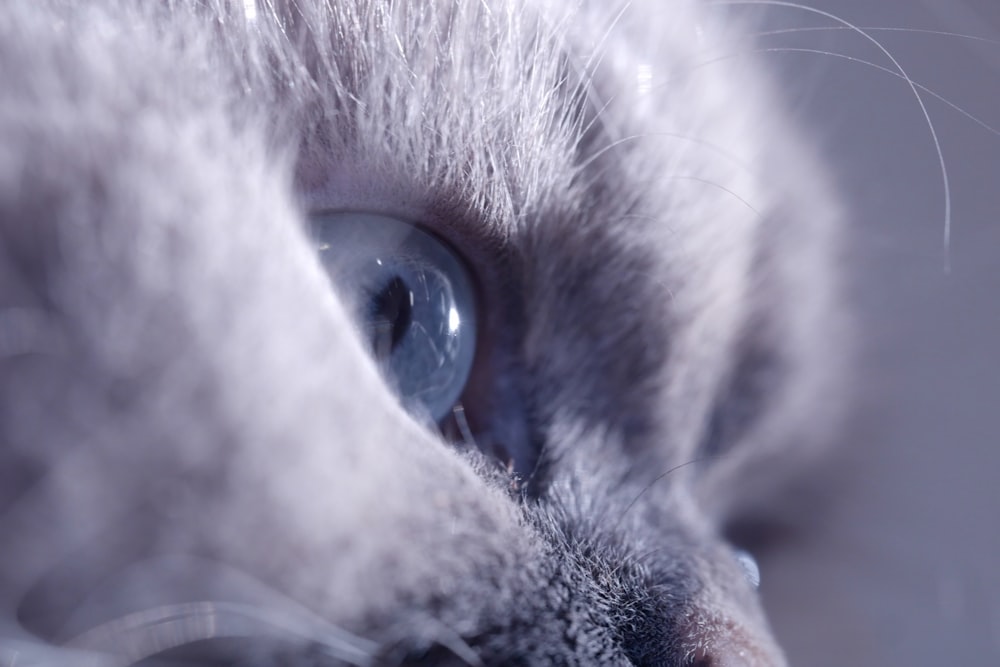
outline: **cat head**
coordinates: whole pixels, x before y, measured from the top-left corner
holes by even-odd
[[[837,208],[823,175],[773,102],[769,83],[740,52],[742,41],[701,6],[685,2],[604,8],[583,3],[179,2],[153,7],[109,0],[75,7],[46,3],[0,9],[0,137],[6,150],[0,160],[0,445],[10,483],[0,520],[4,650],[56,665],[91,659],[126,665],[152,657],[201,660],[250,635],[257,664],[494,664],[781,665],[751,582],[754,567],[724,539],[731,521],[761,506],[784,474],[811,458],[836,414],[842,343],[834,267]],[[324,267],[315,237],[316,223],[361,215],[413,225],[460,259],[475,294],[475,353],[455,410],[443,419],[400,395],[400,379],[372,358],[356,308],[358,284]]]

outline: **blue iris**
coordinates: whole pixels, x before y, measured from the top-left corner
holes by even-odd
[[[475,356],[477,331],[475,294],[470,277],[462,262],[441,240],[413,225],[387,216],[354,212],[317,214],[312,220],[321,260],[337,286],[353,308],[364,335],[389,380],[409,408],[426,411],[438,423],[448,416],[464,391]]]

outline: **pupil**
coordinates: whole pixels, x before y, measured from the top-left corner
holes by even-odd
[[[377,357],[384,360],[390,356],[404,336],[412,320],[412,292],[400,276],[394,276],[372,300],[371,304],[372,324],[373,328],[372,345]]]

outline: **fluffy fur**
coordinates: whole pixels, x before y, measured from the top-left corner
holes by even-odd
[[[810,458],[836,413],[841,337],[833,268],[837,211],[823,177],[776,107],[769,84],[748,58],[738,30],[695,2],[596,2],[301,0],[250,2],[39,1],[6,3],[0,11],[0,450],[4,479],[0,520],[0,664],[118,664],[188,640],[243,634],[280,637],[241,664],[401,664],[782,665],[753,591],[723,534],[731,522],[766,505],[783,474]],[[419,222],[459,248],[478,274],[487,338],[478,360],[476,440],[503,444],[517,464],[509,474],[478,452],[458,451],[403,410],[368,355],[309,242],[304,216],[320,210],[368,210]],[[89,630],[117,616],[170,603],[205,602],[216,629],[198,623],[143,648],[110,642],[126,659],[97,657],[84,649],[109,647]],[[231,630],[250,608],[285,619]]]

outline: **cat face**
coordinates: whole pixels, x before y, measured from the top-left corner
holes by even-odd
[[[46,3],[0,9],[0,136],[6,149],[0,161],[0,442],[11,491],[0,499],[2,637],[0,649],[48,665],[90,660],[109,665],[191,660],[198,664],[409,664],[782,665],[751,585],[753,565],[723,539],[730,521],[764,507],[784,472],[811,458],[810,434],[822,433],[835,413],[838,361],[809,353],[819,333],[835,350],[840,338],[832,267],[836,210],[822,177],[772,104],[767,80],[747,62],[714,59],[738,37],[701,6],[685,2],[606,8],[573,3],[322,2],[133,4],[108,0],[75,8]],[[421,348],[452,370],[436,385],[415,359]],[[420,230],[398,253],[383,229]]]

